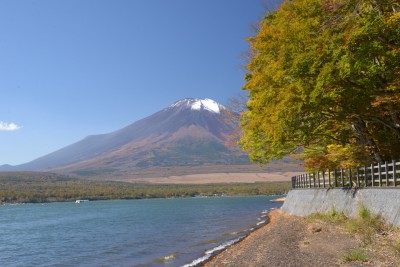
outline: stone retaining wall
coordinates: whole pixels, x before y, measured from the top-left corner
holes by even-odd
[[[288,213],[302,216],[306,216],[312,213],[317,212],[326,213],[334,209],[340,212],[344,212],[348,216],[353,217],[357,216],[360,205],[363,205],[374,214],[380,214],[388,223],[396,226],[400,226],[400,188],[368,188],[366,189],[296,189],[290,191],[282,207],[283,211]]]

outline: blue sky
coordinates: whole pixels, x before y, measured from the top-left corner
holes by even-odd
[[[0,164],[21,164],[54,151],[92,134],[108,133],[128,125],[168,106],[179,99],[190,97],[210,98],[224,104],[231,98],[241,93],[241,88],[244,82],[244,55],[249,49],[245,38],[253,35],[252,25],[256,24],[268,9],[276,8],[278,0],[83,0],[1,0],[0,8]]]

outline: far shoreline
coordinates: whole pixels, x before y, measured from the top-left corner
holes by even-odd
[[[114,198],[108,199],[100,198],[96,199],[96,198],[87,199],[82,203],[76,202],[81,199],[68,200],[62,201],[58,201],[36,202],[0,202],[0,206],[7,206],[33,204],[43,204],[62,203],[83,204],[84,206],[87,202],[108,201],[121,201],[140,200],[144,200],[161,199],[159,200],[168,199],[184,199],[195,198],[193,199],[200,198],[218,198],[241,197],[278,197],[278,198],[270,200],[270,202],[284,202],[279,200],[285,198],[286,194],[265,194],[253,195],[250,194],[246,195],[220,195],[198,196],[187,196],[165,197],[151,197],[145,198],[147,197],[141,198]]]
[[[74,202],[78,199],[99,200],[124,199],[174,198],[189,197],[221,196],[225,195],[229,196],[280,195],[284,194],[290,190],[291,184],[289,181],[241,182],[228,182],[221,180],[212,184],[209,180],[202,183],[159,183],[118,181],[92,180],[79,179],[62,175],[49,173],[37,173],[23,172],[21,173],[0,173],[0,179],[2,183],[0,204],[7,203],[38,203],[61,202]],[[196,180],[200,177],[196,175]]]

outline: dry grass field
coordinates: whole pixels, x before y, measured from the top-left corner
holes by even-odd
[[[145,178],[140,181],[161,184],[200,184],[223,183],[243,183],[266,182],[290,181],[291,177],[298,174],[298,172],[273,172],[269,173],[213,173],[197,174],[176,176]],[[137,179],[128,179],[123,181],[137,182]]]
[[[163,168],[155,168],[139,169],[135,171],[104,173],[98,173],[87,176],[81,176],[84,178],[94,180],[133,182],[141,182],[161,184],[198,184],[221,183],[244,183],[265,182],[290,181],[291,177],[304,172],[303,167],[296,163],[278,161],[272,162],[262,167],[255,164],[249,165],[224,165],[185,167]]]

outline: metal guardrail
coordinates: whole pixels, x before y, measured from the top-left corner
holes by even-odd
[[[347,169],[318,171],[316,172],[303,174],[292,177],[292,189],[311,188],[352,188],[375,187],[400,187],[400,162],[393,161],[389,163],[387,161],[383,164],[379,163],[374,165],[356,168]]]

